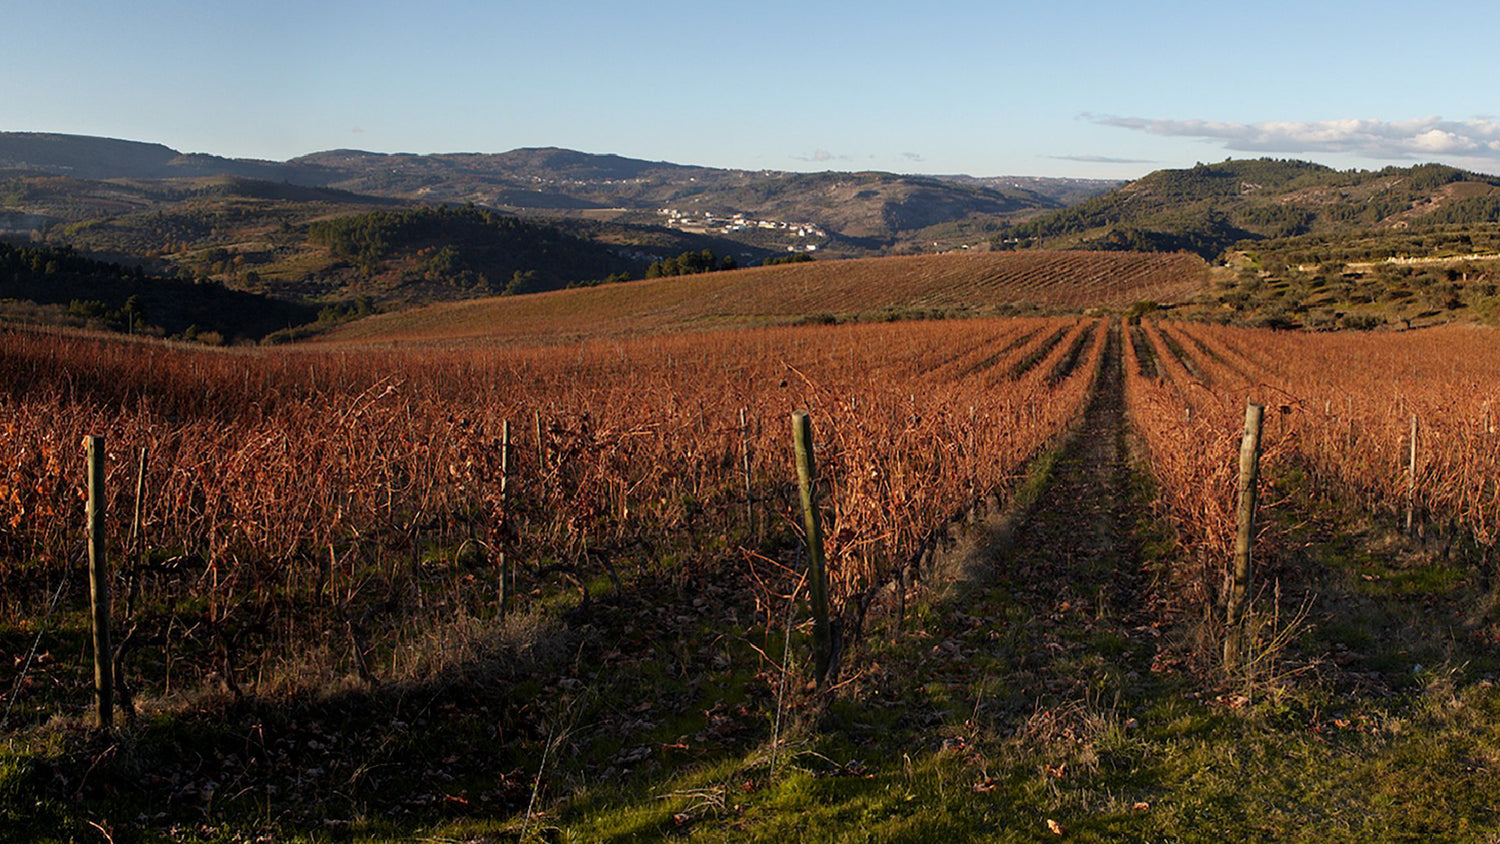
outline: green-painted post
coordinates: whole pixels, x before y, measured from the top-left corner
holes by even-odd
[[[108,730],[113,727],[113,679],[110,638],[110,600],[106,551],[105,514],[106,506],[104,437],[93,435],[85,437],[88,476],[86,510],[90,580],[91,612],[93,626],[94,672],[97,722],[99,729]]]
[[[813,638],[816,678],[820,685],[825,679],[832,660],[829,620],[828,591],[820,519],[815,495],[816,470],[810,417],[806,411],[795,411],[792,416],[794,443],[809,562],[809,576],[814,623]]]

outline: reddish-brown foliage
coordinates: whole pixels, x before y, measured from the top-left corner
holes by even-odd
[[[106,436],[112,544],[137,593],[154,602],[156,637],[212,635],[223,650],[249,640],[302,643],[409,603],[467,613],[493,612],[498,554],[518,563],[527,591],[561,576],[582,588],[604,577],[618,585],[636,571],[669,571],[744,560],[738,545],[769,551],[789,539],[795,519],[789,417],[794,408],[812,411],[825,498],[828,558],[836,602],[862,595],[922,553],[945,523],[981,496],[1009,488],[1022,464],[1075,415],[1087,395],[1104,333],[1094,321],[1032,319],[762,329],[505,349],[211,351],[21,332],[0,334],[0,466],[0,599],[12,612],[81,551],[83,434]],[[747,440],[758,518],[772,528],[764,546],[745,533],[742,458]],[[138,453],[147,452],[138,541],[131,545]],[[512,437],[508,484],[501,495],[501,427],[508,419]]]
[[[1398,514],[1413,506],[1418,517],[1464,530],[1485,546],[1492,545],[1500,529],[1500,440],[1494,420],[1500,392],[1493,375],[1500,362],[1500,336],[1488,329],[1456,326],[1396,334],[1305,334],[1190,324],[1146,325],[1134,335],[1142,351],[1127,343],[1127,393],[1134,424],[1142,436],[1161,502],[1178,527],[1180,540],[1199,567],[1184,579],[1205,600],[1215,592],[1229,560],[1235,526],[1236,452],[1247,400],[1266,406],[1261,475],[1270,482],[1294,465],[1307,471],[1319,486],[1340,490],[1375,510]],[[1408,468],[1412,416],[1417,418],[1418,457],[1415,484]],[[1155,366],[1140,364],[1148,349]]]
[[[464,337],[536,339],[599,334],[603,331],[625,334],[685,326],[793,321],[814,314],[844,316],[919,311],[993,313],[997,309],[1035,309],[1044,312],[1076,312],[1095,307],[1124,307],[1140,300],[1176,301],[1203,290],[1208,270],[1199,257],[1183,254],[1025,251],[1013,253],[974,253],[826,261],[651,280],[535,295],[443,304],[361,320],[335,332],[336,338],[361,341],[436,340]]]

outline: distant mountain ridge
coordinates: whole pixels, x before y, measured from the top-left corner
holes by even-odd
[[[434,172],[501,173],[514,178],[536,178],[590,181],[618,181],[642,178],[650,174],[666,172],[684,174],[711,173],[713,168],[632,159],[613,154],[594,154],[553,147],[540,148],[520,148],[502,153],[451,153],[435,154],[381,153],[350,149],[317,152],[292,159],[289,163],[313,166],[335,171],[364,170],[372,166],[385,167],[391,164]]]
[[[199,153],[183,153],[161,144],[126,140],[54,133],[0,132],[0,168],[44,171],[85,179],[166,179],[229,176],[276,181],[290,181],[309,186],[322,186],[332,179],[332,174],[319,171],[315,166],[242,159],[233,159]]]
[[[1127,180],[1117,179],[1095,179],[1064,177],[1004,176],[978,177],[960,174],[935,176],[934,178],[966,184],[975,184],[1000,189],[1008,187],[1029,190],[1055,200],[1066,207],[1125,185]]]
[[[996,216],[1022,218],[1062,207],[1069,201],[1107,189],[1117,183],[1084,184],[1076,180],[912,176],[885,172],[821,173],[720,169],[553,148],[524,148],[502,153],[391,154],[345,149],[316,152],[283,162],[228,158],[202,153],[185,154],[161,144],[53,133],[0,132],[0,169],[51,173],[86,180],[185,180],[225,176],[345,191],[375,197],[423,202],[471,203],[535,216],[612,216],[631,224],[661,224],[663,208],[714,218],[739,214],[748,218],[812,224],[849,239],[846,245],[858,253],[888,247],[924,228]]]
[[[1435,164],[1370,171],[1342,171],[1300,160],[1246,159],[1156,171],[1132,182],[1016,177],[924,176],[877,172],[794,172],[720,169],[546,147],[491,153],[406,154],[342,149],[312,153],[282,163],[180,153],[162,144],[51,133],[0,133],[0,231],[20,232],[58,224],[82,224],[149,210],[202,195],[285,198],[342,205],[365,203],[472,204],[526,216],[623,226],[637,234],[615,236],[615,243],[643,243],[648,229],[719,238],[755,253],[818,249],[834,257],[955,248],[990,242],[992,246],[1164,251],[1187,250],[1213,260],[1235,244],[1288,238],[1370,236],[1403,228],[1500,223],[1500,178]],[[38,184],[34,173],[66,177]]]
[[[340,174],[330,185],[359,193],[427,201],[468,202],[525,213],[576,215],[588,212],[618,212],[634,223],[656,223],[661,209],[725,219],[736,214],[752,218],[809,223],[870,246],[893,241],[907,232],[977,216],[1022,215],[1060,208],[1064,203],[1031,189],[880,172],[801,173],[721,169],[585,153],[557,148],[525,148],[497,154],[464,153],[421,155],[383,154],[346,150],[310,154],[289,162]]]

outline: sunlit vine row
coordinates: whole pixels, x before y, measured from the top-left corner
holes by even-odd
[[[1463,533],[1489,549],[1500,534],[1500,443],[1495,417],[1500,405],[1500,384],[1493,375],[1500,363],[1500,337],[1488,329],[1458,326],[1403,333],[1304,334],[1187,323],[1134,328],[1133,343],[1127,345],[1129,406],[1148,453],[1162,508],[1172,517],[1188,557],[1199,564],[1190,580],[1201,597],[1211,599],[1229,558],[1234,528],[1237,444],[1247,400],[1266,406],[1262,466],[1271,491],[1280,472],[1302,470],[1316,489],[1331,490],[1371,511],[1399,516],[1411,512],[1416,525]],[[1413,419],[1417,441],[1415,474],[1411,473]]]
[[[426,612],[489,613],[495,604],[501,555],[516,565],[522,594],[569,584],[586,596],[603,583],[621,587],[640,574],[694,571],[769,553],[795,537],[789,414],[807,408],[814,418],[828,519],[827,548],[837,605],[860,599],[931,546],[946,523],[977,498],[1009,488],[1022,464],[1075,416],[1091,386],[1104,331],[1092,321],[1033,319],[782,328],[524,347],[211,351],[15,331],[0,336],[0,604],[17,614],[82,560],[82,434],[103,434],[107,442],[110,534],[121,581],[150,637],[194,638],[224,650],[314,641],[319,630],[363,631],[414,602]],[[502,472],[502,430],[511,438]],[[750,495],[742,469],[749,453]]]

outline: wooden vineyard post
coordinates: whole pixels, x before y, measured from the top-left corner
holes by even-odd
[[[87,520],[91,607],[94,651],[94,680],[98,728],[110,730],[113,724],[113,679],[110,636],[110,607],[105,528],[105,464],[104,437],[85,436],[88,475],[86,515]]]
[[[1416,486],[1418,418],[1414,412],[1411,418],[1408,463],[1407,467],[1408,481],[1407,508],[1405,524],[1405,533],[1409,536],[1413,534]]]
[[[145,477],[147,465],[147,447],[141,446],[139,453],[137,479],[135,490],[135,497],[129,546],[132,550],[137,565],[139,565],[141,554],[138,542],[140,536]]]
[[[508,484],[510,445],[510,423],[508,419],[502,422],[500,463],[500,492],[501,518],[500,533],[502,545],[498,555],[500,586],[500,612],[503,616],[508,611],[514,587],[513,576],[505,547],[506,525],[509,521],[508,506]]]
[[[1252,545],[1254,532],[1260,439],[1264,407],[1253,402],[1247,404],[1244,432],[1241,443],[1236,536],[1233,561],[1226,605],[1226,637],[1224,645],[1224,662],[1226,672],[1232,675],[1240,669],[1244,657],[1247,607],[1250,590]]]
[[[534,417],[535,435],[538,458],[538,471],[545,465],[545,447],[542,435],[543,431],[539,410],[534,410]]]
[[[742,465],[746,504],[747,533],[750,541],[754,543],[757,535],[755,505],[751,465],[751,457],[747,414],[745,408],[740,408],[739,416],[742,444]]]
[[[795,453],[809,562],[809,577],[814,620],[813,641],[816,678],[817,684],[822,684],[831,664],[831,640],[828,615],[828,597],[821,528],[814,487],[816,473],[810,417],[806,411],[797,411],[792,414]]]

